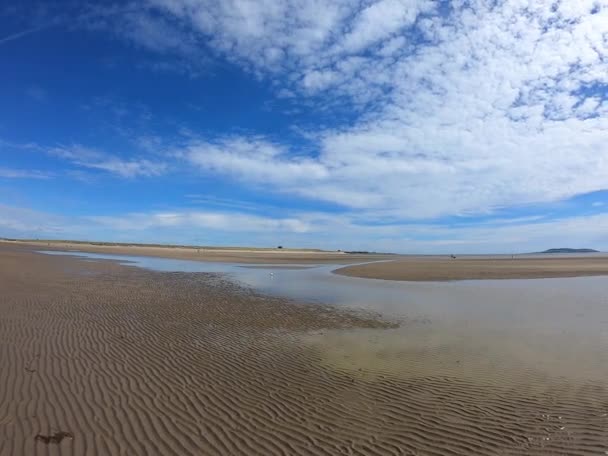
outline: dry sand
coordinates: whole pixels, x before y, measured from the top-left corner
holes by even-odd
[[[256,455],[337,454],[508,455],[535,454],[552,455],[602,454],[608,450],[608,393],[601,383],[574,384],[545,377],[541,388],[530,389],[503,380],[434,375],[432,369],[405,379],[388,373],[374,377],[323,363],[322,348],[302,344],[303,335],[367,328],[383,331],[390,324],[369,316],[261,296],[212,274],[157,273],[107,262],[90,262],[79,259],[39,255],[13,246],[0,248],[0,455]],[[442,358],[455,366],[459,360]],[[424,363],[433,366],[427,352]]]
[[[454,259],[447,257],[401,257],[394,261],[385,261],[367,264],[349,266],[335,270],[335,274],[357,277],[390,280],[413,281],[438,281],[480,279],[516,279],[549,278],[608,275],[608,255],[595,255],[593,256],[518,257],[513,258],[509,257],[458,257]]]

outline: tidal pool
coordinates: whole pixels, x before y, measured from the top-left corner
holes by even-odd
[[[354,278],[331,274],[340,265],[246,265],[68,251],[40,251],[45,254],[78,256],[90,260],[112,260],[132,266],[167,272],[203,272],[222,273],[232,280],[264,293],[306,302],[316,302],[375,312],[385,317],[401,321],[400,327],[392,330],[364,330],[330,331],[306,335],[303,340],[319,350],[325,362],[336,368],[378,374],[382,372],[403,375],[455,375],[479,378],[503,376],[520,376],[523,383],[533,375],[605,382],[608,377],[608,277],[585,277],[549,279],[503,280],[475,280],[452,282],[401,282]]]

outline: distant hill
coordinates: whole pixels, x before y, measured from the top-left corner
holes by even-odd
[[[598,251],[593,249],[581,248],[583,249],[565,248],[552,248],[538,253],[542,253],[544,254],[559,253],[596,253],[600,251]]]

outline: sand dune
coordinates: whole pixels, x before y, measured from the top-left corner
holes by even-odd
[[[324,364],[322,348],[301,343],[305,334],[353,328],[385,328],[393,325],[376,317],[260,296],[211,274],[155,273],[105,262],[86,262],[78,259],[46,256],[0,247],[0,455],[265,455],[360,454],[364,455],[417,454],[433,455],[508,454],[580,455],[608,452],[608,392],[601,383],[571,383],[562,379],[544,378],[540,390],[493,379],[426,374],[405,379],[385,373],[372,378],[365,373]]]

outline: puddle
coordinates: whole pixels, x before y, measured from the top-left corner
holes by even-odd
[[[606,339],[591,337],[582,339],[571,335],[554,333],[540,334],[521,328],[489,329],[482,326],[467,327],[457,324],[405,324],[398,328],[385,330],[363,329],[354,329],[346,331],[333,330],[309,333],[301,339],[320,353],[322,363],[334,369],[373,380],[380,380],[388,376],[403,378],[438,377],[467,379],[471,381],[486,380],[502,382],[508,379],[510,384],[525,384],[529,387],[536,385],[543,389],[548,377],[582,381],[593,381],[604,385],[608,376],[608,344]]]

